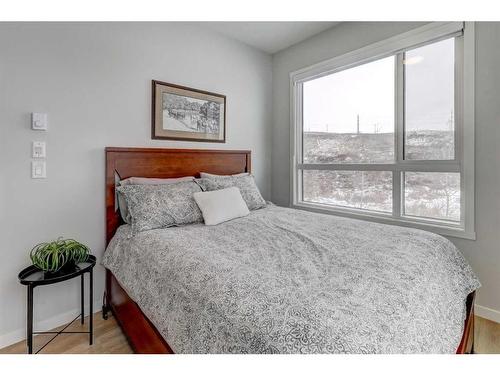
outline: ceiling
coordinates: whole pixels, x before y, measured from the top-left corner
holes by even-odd
[[[277,52],[334,26],[340,22],[207,22],[205,26],[220,33],[244,43],[245,43],[265,52],[272,54]]]

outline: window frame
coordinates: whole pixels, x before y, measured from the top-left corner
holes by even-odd
[[[291,207],[326,213],[334,213],[339,215],[424,229],[445,235],[475,240],[474,205],[474,22],[434,22],[408,32],[297,71],[290,73],[290,110],[291,126],[290,153],[291,177],[290,181]],[[302,83],[393,55],[395,56],[395,123],[394,144],[395,160],[391,163],[352,163],[306,164],[302,163],[302,155],[303,115],[302,111],[303,95]],[[459,41],[455,43],[455,147],[453,160],[404,160],[404,68],[402,62],[404,51],[441,40],[462,35]],[[317,170],[391,171],[393,178],[393,211],[388,213],[302,201],[302,170]],[[460,173],[461,205],[461,217],[459,222],[404,215],[404,172],[453,172]]]

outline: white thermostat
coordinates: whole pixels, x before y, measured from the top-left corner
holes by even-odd
[[[35,179],[42,179],[46,178],[46,162],[44,161],[32,161],[32,178]]]
[[[35,158],[45,158],[46,156],[46,143],[44,142],[38,141],[34,141],[32,144],[32,157]]]
[[[47,114],[45,113],[32,113],[32,129],[35,130],[47,130]]]

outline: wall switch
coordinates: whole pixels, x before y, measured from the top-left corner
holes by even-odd
[[[44,161],[32,161],[32,178],[35,179],[42,179],[46,178],[46,162]]]
[[[32,113],[32,129],[35,130],[47,130],[48,124],[47,118],[47,114],[45,113]]]
[[[35,158],[45,158],[46,156],[46,143],[44,142],[38,141],[34,141],[32,144],[32,157]]]

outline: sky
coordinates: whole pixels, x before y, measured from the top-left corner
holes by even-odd
[[[392,56],[303,83],[304,101],[304,130],[340,133],[357,132],[357,118],[359,114],[360,133],[388,133],[394,131],[395,91],[395,57]],[[450,117],[454,107],[454,39],[452,38],[408,51],[406,55],[405,76],[406,105],[405,110],[407,130],[450,130]]]

